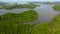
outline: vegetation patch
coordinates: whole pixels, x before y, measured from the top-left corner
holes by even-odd
[[[30,33],[29,30],[31,28],[35,25],[33,24],[16,24],[12,22],[8,21],[10,22],[0,22],[0,34],[29,34]]]
[[[53,6],[53,9],[59,11],[60,11],[60,5],[55,5],[57,6]]]
[[[33,9],[37,7],[37,5],[35,4],[30,3],[32,4],[16,4],[18,3],[14,4],[6,5],[0,6],[0,9],[13,9],[24,8],[29,8]]]

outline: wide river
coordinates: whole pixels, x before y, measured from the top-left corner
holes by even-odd
[[[38,19],[34,21],[35,23],[44,22],[50,22],[53,17],[57,14],[60,13],[60,11],[56,11],[52,9],[53,8],[51,7],[55,5],[49,5],[44,4],[46,5],[40,4],[40,7],[36,7],[34,10],[39,14]],[[25,8],[23,9],[14,9],[12,10],[0,9],[0,15],[2,15],[6,13],[12,12],[13,13],[21,13],[27,10],[30,10]]]

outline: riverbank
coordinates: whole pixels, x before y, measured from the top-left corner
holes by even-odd
[[[11,5],[6,5],[0,6],[0,9],[15,9],[24,8],[28,8],[33,9],[37,7],[39,5],[33,4],[9,4]]]
[[[60,11],[60,5],[56,5],[51,8],[55,9],[53,10]]]
[[[31,34],[38,34],[36,33],[41,34],[60,34],[60,14],[59,14],[55,16],[50,23],[41,23],[37,25],[36,26],[31,28],[30,30]]]
[[[25,11],[22,13],[8,13],[4,15],[0,16],[0,21],[8,21],[9,20],[14,22],[21,23],[30,22],[36,20],[38,18],[38,14],[33,10],[27,10],[29,11]]]

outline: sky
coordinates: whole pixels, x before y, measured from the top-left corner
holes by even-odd
[[[9,2],[13,1],[14,2],[22,2],[33,1],[37,1],[44,2],[48,1],[53,2],[60,1],[60,0],[0,0],[1,1],[7,2],[5,1]]]

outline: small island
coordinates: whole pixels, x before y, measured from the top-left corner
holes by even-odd
[[[31,22],[37,19],[38,18],[38,14],[33,10],[27,10],[29,11],[25,11],[21,13],[15,13],[17,14],[13,13],[8,13],[4,15],[0,16],[0,21],[4,21],[8,20],[19,23]]]

